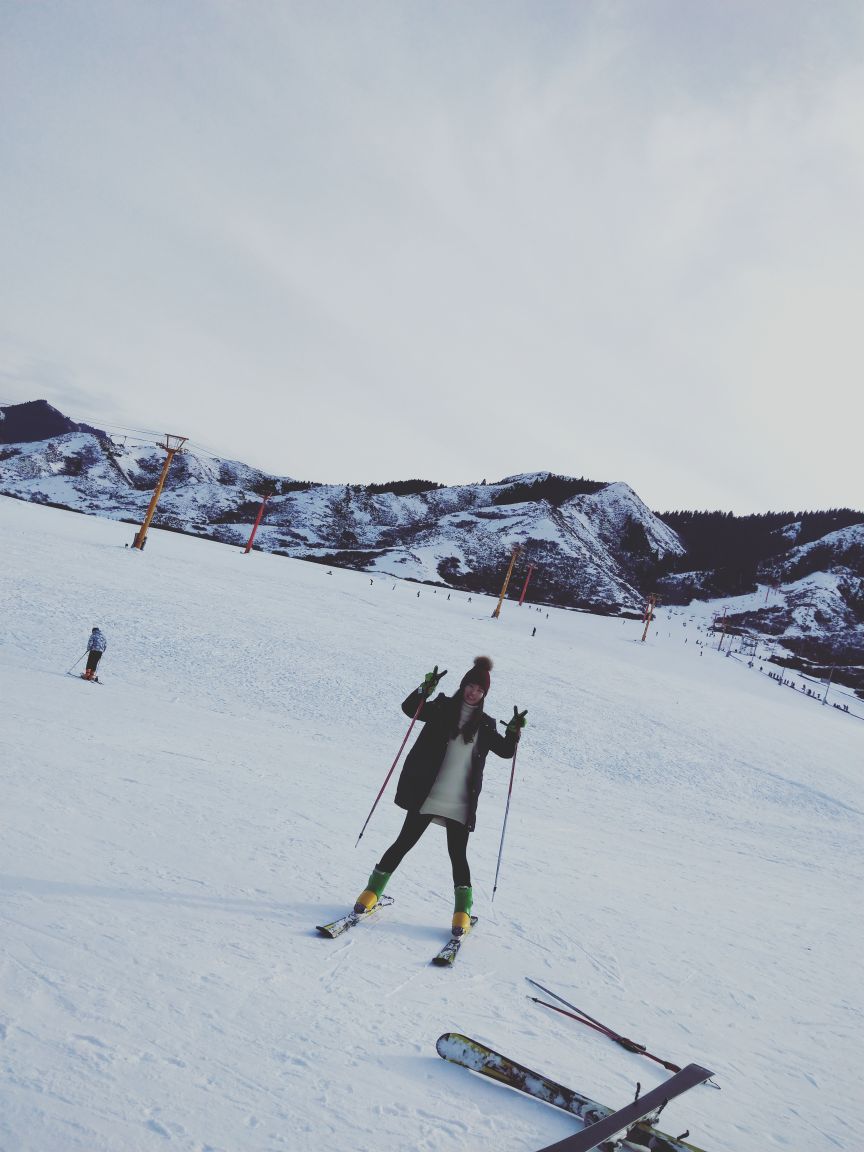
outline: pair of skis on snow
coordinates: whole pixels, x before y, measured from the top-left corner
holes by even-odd
[[[652,1152],[702,1152],[694,1146],[684,1142],[688,1132],[674,1138],[658,1130],[654,1125],[667,1102],[709,1079],[714,1073],[698,1064],[690,1064],[644,1096],[637,1095],[629,1105],[615,1111],[520,1064],[476,1041],[457,1033],[447,1033],[438,1038],[436,1048],[442,1058],[500,1082],[577,1116],[587,1125],[582,1131],[544,1148],[539,1152],[588,1152],[592,1149],[611,1152],[617,1149],[648,1149]],[[370,912],[351,912],[328,924],[317,926],[317,932],[334,939],[393,902],[393,897],[384,895]],[[453,966],[465,937],[452,937],[433,958],[432,963],[441,966]],[[625,1046],[648,1055],[642,1046],[626,1040]],[[589,1018],[594,1024],[620,1042],[622,1038]],[[548,994],[548,989],[530,982]],[[478,917],[471,917],[472,929]],[[667,1067],[678,1067],[658,1060]]]
[[[383,895],[370,911],[360,913],[353,911],[328,924],[316,926],[316,931],[329,938],[335,938],[351,928],[373,916],[381,907],[386,907],[393,903],[393,897]],[[467,934],[458,937],[452,936],[436,955],[432,959],[431,963],[438,966],[450,967],[454,964],[462,944]],[[478,920],[477,916],[471,916],[471,929],[475,926]]]
[[[461,1034],[447,1032],[438,1039],[436,1048],[442,1058],[509,1086],[577,1116],[586,1126],[579,1132],[544,1148],[539,1152],[587,1152],[591,1149],[611,1152],[615,1149],[650,1150],[654,1152],[701,1152],[697,1148],[684,1142],[687,1132],[678,1137],[670,1136],[653,1127],[667,1102],[711,1078],[711,1071],[696,1064],[690,1064],[663,1083],[623,1108],[615,1111],[524,1066]]]

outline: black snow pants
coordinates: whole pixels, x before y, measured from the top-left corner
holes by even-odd
[[[385,852],[376,867],[381,871],[391,873],[396,870],[403,858],[417,843],[432,821],[433,816],[410,811],[406,816],[403,826],[396,840]],[[467,826],[454,820],[446,820],[447,843],[452,869],[454,886],[471,886],[470,870],[467,859],[467,846],[470,833]]]

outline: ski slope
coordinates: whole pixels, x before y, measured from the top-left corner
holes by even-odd
[[[128,549],[132,526],[0,498],[2,829],[0,840],[0,1148],[5,1152],[294,1152],[324,1148],[345,1152],[530,1152],[579,1129],[576,1119],[439,1060],[434,1043],[443,1031],[460,1031],[612,1107],[663,1081],[665,1070],[527,999],[529,975],[668,1060],[714,1068],[722,1091],[699,1087],[669,1106],[661,1124],[710,1152],[860,1150],[864,1142],[860,1092],[863,724],[695,643],[697,625],[660,614],[646,644],[639,623],[507,603],[495,622],[490,599],[333,569],[152,530],[144,554]],[[500,718],[527,707],[497,897],[490,900],[511,765],[491,755],[470,852],[479,924],[450,972],[428,965],[447,935],[453,896],[443,830],[433,826],[390,883],[395,905],[333,942],[313,931],[348,908],[401,823],[394,777],[358,848],[356,838],[408,726],[398,705],[434,663],[450,670],[441,687],[452,692],[478,652],[495,659],[488,709]],[[109,638],[98,687],[66,675],[97,623]]]

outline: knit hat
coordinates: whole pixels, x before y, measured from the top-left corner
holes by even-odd
[[[479,685],[487,696],[490,689],[490,672],[493,666],[492,660],[486,656],[479,656],[474,659],[473,667],[465,674],[460,682],[460,688],[464,688],[466,684],[471,683]]]

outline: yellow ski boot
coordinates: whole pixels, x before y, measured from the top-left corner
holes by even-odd
[[[360,914],[371,912],[378,902],[392,874],[381,871],[376,867],[368,879],[367,887],[358,897],[354,906],[355,913]]]

